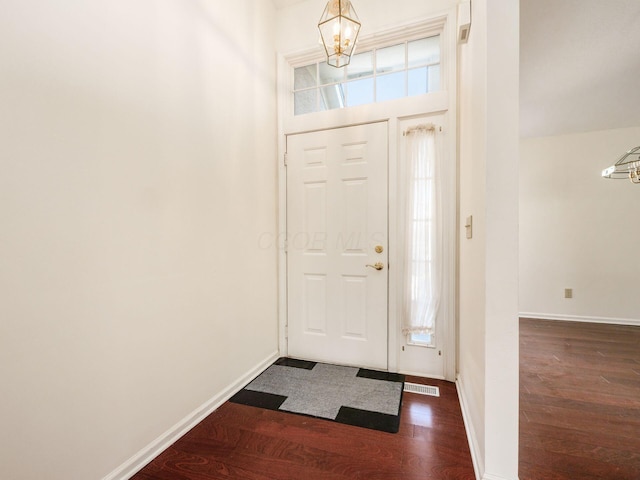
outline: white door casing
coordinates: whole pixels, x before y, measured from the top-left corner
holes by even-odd
[[[340,364],[387,369],[388,361],[388,123],[380,122],[370,124],[287,136],[287,272],[288,356]],[[379,270],[366,265],[378,265]],[[375,247],[383,247],[379,254]]]
[[[446,378],[445,365],[445,356],[455,354],[446,341],[451,332],[450,324],[454,321],[454,313],[451,304],[455,302],[455,288],[451,286],[451,282],[455,282],[455,265],[452,261],[455,256],[456,215],[455,202],[455,166],[439,147],[439,154],[444,155],[439,172],[443,215],[440,226],[442,238],[442,273],[443,277],[440,306],[434,322],[435,332],[432,345],[428,347],[411,343],[409,337],[402,335],[402,321],[397,323],[398,347],[398,371],[407,374],[442,379]],[[445,134],[439,126],[446,123],[444,114],[419,116],[399,120],[399,131],[404,132],[421,125],[432,124],[437,126],[438,144],[443,146]],[[398,178],[396,189],[399,204],[396,209],[398,215],[395,220],[397,245],[395,249],[398,260],[403,259],[405,254],[404,247],[404,216],[401,199],[404,194],[405,187],[402,179]],[[397,261],[398,265],[394,270],[390,284],[392,289],[395,282],[399,302],[403,297],[403,282],[404,274],[402,261]],[[398,133],[399,145],[398,168],[410,160],[407,137]],[[402,319],[403,305],[397,303],[397,318]]]

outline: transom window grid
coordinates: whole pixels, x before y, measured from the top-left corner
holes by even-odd
[[[354,55],[349,66],[339,69],[330,66],[325,62],[318,62],[299,67],[294,69],[294,114],[298,115],[361,105],[419,95],[439,91],[441,87],[441,36],[437,34],[373,49]]]

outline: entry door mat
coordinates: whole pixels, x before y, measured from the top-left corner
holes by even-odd
[[[305,415],[335,421],[340,423],[393,433],[398,433],[400,422],[400,411],[404,381],[404,375],[286,358],[281,358],[243,389],[230,399],[231,402],[263,408]]]

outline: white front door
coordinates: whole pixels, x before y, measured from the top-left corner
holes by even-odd
[[[388,126],[386,122],[287,136],[287,237],[288,353],[291,357],[387,370],[388,324]]]

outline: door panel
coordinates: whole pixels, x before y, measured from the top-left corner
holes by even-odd
[[[388,132],[386,122],[287,136],[287,216],[288,244],[287,267],[288,297],[288,353],[293,357],[344,364],[386,369],[388,341],[387,275],[388,201],[387,168],[388,160]],[[381,271],[366,265],[382,264]],[[382,247],[382,253],[375,252],[377,245]]]

